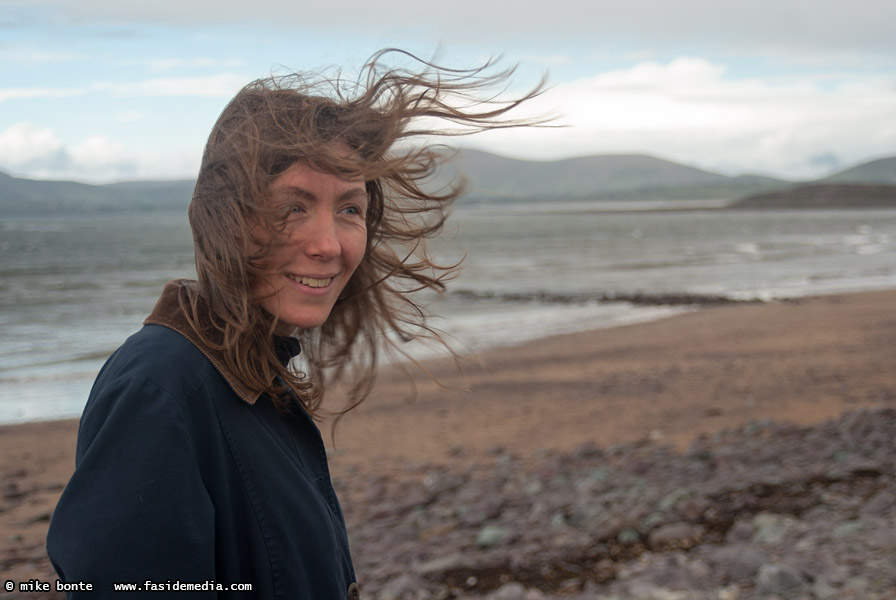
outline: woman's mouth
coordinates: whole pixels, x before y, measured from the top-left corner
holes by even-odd
[[[296,282],[311,288],[324,288],[330,285],[334,278],[330,277],[321,279],[287,274],[287,277]]]

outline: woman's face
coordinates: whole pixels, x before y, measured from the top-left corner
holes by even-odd
[[[315,170],[307,161],[298,161],[272,181],[270,200],[274,209],[285,216],[284,240],[263,261],[261,274],[254,285],[254,291],[260,295],[262,307],[279,320],[278,334],[289,334],[296,328],[309,329],[325,323],[340,294],[363,258],[367,239],[366,215],[368,204],[368,196],[364,182],[360,180],[345,180],[334,175]]]

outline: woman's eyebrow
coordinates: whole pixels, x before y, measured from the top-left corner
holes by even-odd
[[[295,198],[315,202],[319,199],[316,194],[299,186],[293,185],[287,185],[275,191],[275,195],[282,197]],[[368,200],[369,196],[366,188],[350,188],[339,195],[336,200],[338,202],[355,199],[360,200]]]
[[[354,198],[355,197],[367,199],[369,195],[366,188],[354,188],[347,190],[340,195],[338,199],[342,201]]]
[[[309,200],[316,200],[316,195],[309,191],[301,187],[293,185],[286,185],[274,191],[274,195],[297,197]]]

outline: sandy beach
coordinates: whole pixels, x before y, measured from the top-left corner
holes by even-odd
[[[768,420],[813,425],[857,408],[896,408],[896,290],[806,298],[761,304],[738,304],[706,308],[659,321],[544,339],[523,346],[493,350],[463,359],[460,374],[451,360],[428,361],[425,366],[442,383],[438,386],[412,369],[413,393],[407,375],[391,367],[383,370],[375,393],[363,405],[343,418],[336,428],[331,467],[335,478],[346,479],[360,471],[388,476],[418,472],[414,466],[439,465],[449,469],[476,463],[491,463],[499,450],[530,458],[550,450],[569,451],[589,442],[602,447],[643,439],[670,443],[683,451],[699,434],[740,427],[747,423]],[[73,468],[77,421],[69,420],[0,427],[0,562],[6,580],[56,580],[44,549],[44,538],[53,507]],[[329,424],[322,427],[329,441]],[[38,598],[31,592],[20,597]]]

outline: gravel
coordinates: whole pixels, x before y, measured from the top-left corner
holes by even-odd
[[[336,481],[348,523],[362,597],[371,600],[487,599],[491,600],[588,599],[684,600],[829,599],[892,600],[896,591],[896,409],[851,412],[838,419],[808,428],[769,421],[752,423],[740,429],[700,437],[683,453],[649,440],[608,448],[590,443],[571,453],[544,452],[522,457],[498,448],[488,462],[409,466],[399,474],[351,473],[351,482]]]

